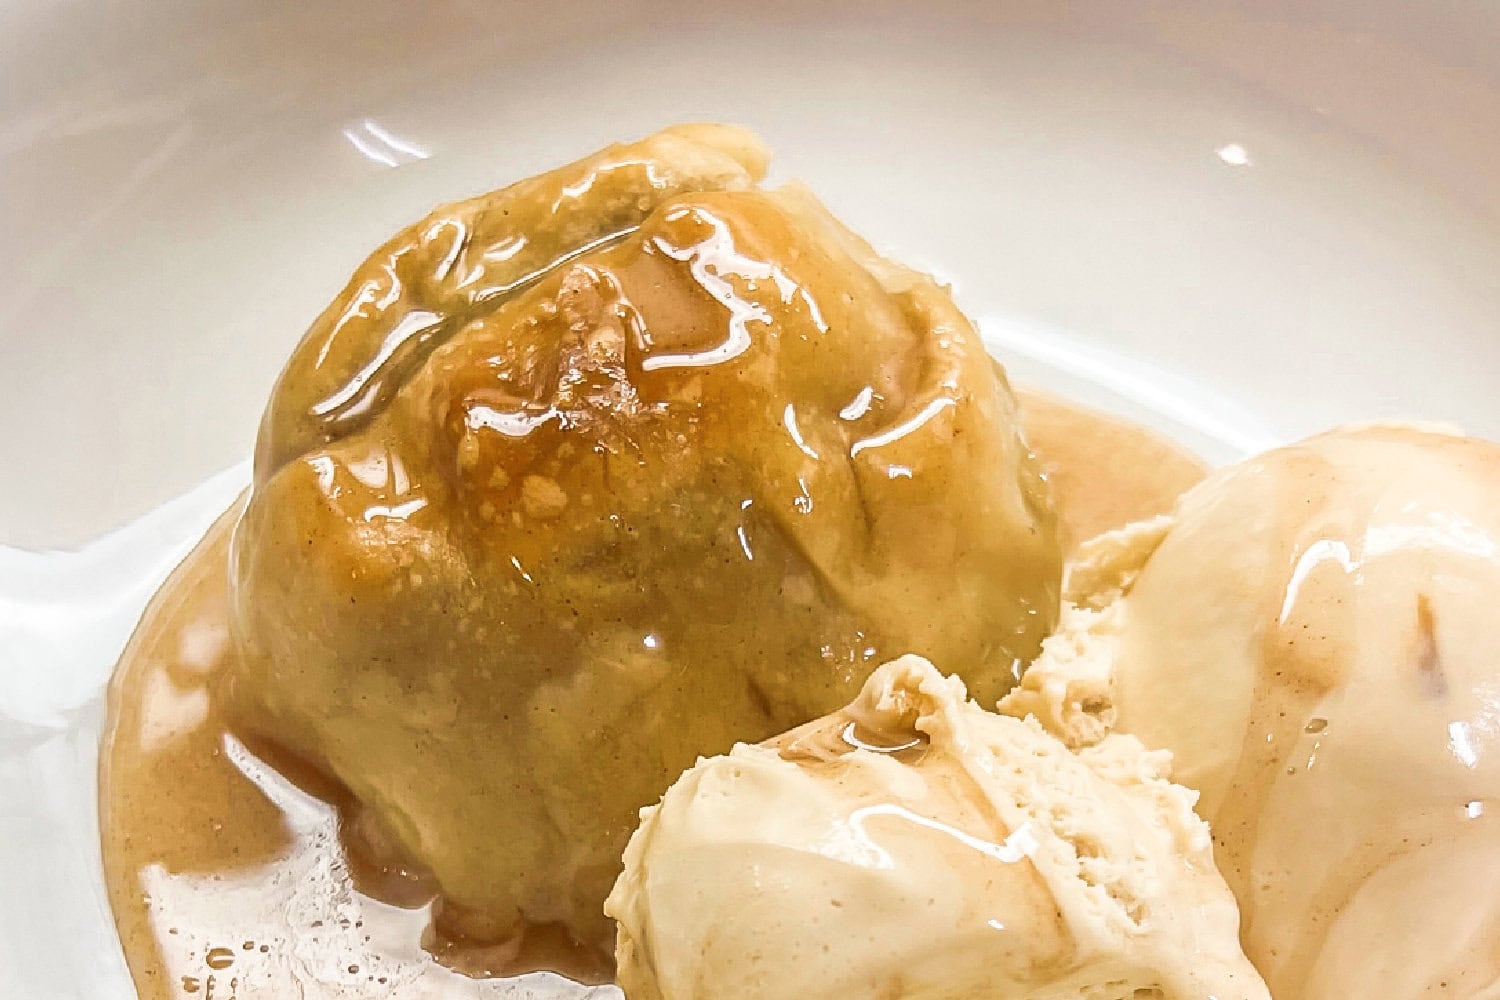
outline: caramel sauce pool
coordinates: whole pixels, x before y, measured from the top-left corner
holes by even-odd
[[[101,816],[109,897],[141,1000],[193,997],[197,1000],[340,1000],[359,997],[478,998],[513,995],[515,979],[475,979],[461,972],[503,974],[519,957],[502,949],[467,949],[434,939],[429,927],[434,889],[420,875],[377,864],[362,849],[348,850],[334,791],[259,747],[247,746],[228,728],[215,703],[213,688],[229,659],[227,564],[230,539],[243,500],[221,518],[155,597],[123,655],[110,688],[110,724],[102,751]],[[1023,392],[1022,403],[1026,432],[1052,483],[1067,548],[1107,528],[1169,510],[1177,495],[1204,476],[1204,464],[1146,429],[1034,392]],[[605,973],[543,939],[529,943],[525,965],[562,969],[577,979],[597,981]],[[524,976],[528,983],[544,989],[552,973]]]

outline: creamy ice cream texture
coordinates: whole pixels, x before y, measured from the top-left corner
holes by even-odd
[[[1173,778],[1201,792],[1198,811],[1213,827],[1218,864],[1242,904],[1244,945],[1276,996],[1302,1000],[1500,997],[1500,525],[1500,445],[1411,427],[1372,426],[1329,433],[1224,470],[1184,496],[1174,517],[1096,539],[1069,578],[1074,607],[1002,710],[1036,717],[1077,748],[1092,745],[1113,729],[1174,753]]]
[[[1075,754],[1034,721],[998,716],[968,701],[961,680],[943,677],[926,661],[909,655],[878,668],[852,706],[763,745],[738,745],[728,754],[699,761],[643,816],[605,910],[619,922],[619,980],[632,1000],[784,1000],[788,997],[953,998],[1190,998],[1194,1000],[1266,997],[1262,982],[1238,948],[1236,904],[1213,865],[1207,826],[1192,813],[1193,794],[1165,779],[1169,755],[1148,752],[1131,736],[1109,736]]]

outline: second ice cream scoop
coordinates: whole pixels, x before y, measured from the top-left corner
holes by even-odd
[[[1198,810],[1213,826],[1218,864],[1243,907],[1245,948],[1277,996],[1324,1000],[1354,996],[1487,998],[1500,995],[1500,545],[1500,445],[1406,426],[1343,429],[1263,455],[1218,474],[1185,496],[1172,522],[1151,523],[1095,542],[1092,561],[1073,572],[1079,607],[1004,707],[1035,715],[1081,745],[1112,726],[1175,754],[1174,778],[1202,792]],[[1111,603],[1098,591],[1123,583],[1127,595]]]
[[[1033,722],[994,715],[966,699],[964,685],[910,655],[879,668],[850,707],[763,745],[739,745],[729,754],[698,762],[648,811],[625,853],[625,870],[605,907],[619,922],[619,978],[630,1000],[769,1000],[865,997],[887,1000],[1126,1000],[1248,1000],[1268,995],[1238,946],[1236,905],[1213,865],[1207,827],[1192,813],[1192,793],[1163,779],[1168,755],[1147,753],[1132,737],[1114,736],[1076,755]]]

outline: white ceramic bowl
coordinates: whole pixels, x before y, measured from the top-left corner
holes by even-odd
[[[102,685],[137,612],[158,580],[241,484],[259,408],[288,348],[365,251],[436,202],[471,194],[679,119],[727,119],[757,127],[778,151],[778,176],[800,176],[876,243],[947,278],[1017,376],[1155,423],[1217,461],[1343,420],[1407,415],[1500,434],[1500,8],[1474,0],[1348,3],[1336,0],[1023,2],[710,3],[240,2],[77,4],[15,0],[0,7],[0,692],[0,996],[12,1000],[120,1000],[131,995],[100,885],[93,786]]]

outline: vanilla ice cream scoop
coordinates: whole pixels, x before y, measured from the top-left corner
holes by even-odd
[[[727,755],[699,761],[643,816],[605,910],[618,921],[619,980],[630,1000],[773,1000],[829,998],[1051,1000],[1135,998],[1245,1000],[1268,995],[1238,946],[1236,906],[1213,864],[1207,827],[1192,813],[1193,794],[1165,780],[1169,756],[1148,752],[1131,736],[1111,736],[1076,755],[1033,721],[997,716],[968,701],[961,681],[943,677],[926,661],[910,655],[877,669],[852,706],[764,745],[738,745]]]
[[[1097,593],[1076,592],[1064,626],[1001,709],[1035,716],[1074,745],[1085,745],[1112,728],[1174,753],[1173,778],[1201,792],[1199,811],[1212,825],[1219,865],[1242,905],[1245,947],[1276,996],[1308,1000],[1379,996],[1385,1000],[1500,997],[1500,444],[1410,427],[1372,426],[1332,432],[1227,469],[1184,496],[1173,523],[1148,525],[1099,540],[1077,578],[1095,582]],[[1110,603],[1108,590],[1124,587],[1127,596]]]

